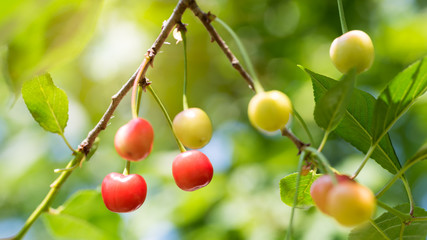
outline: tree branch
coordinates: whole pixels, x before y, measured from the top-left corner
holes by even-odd
[[[187,8],[190,0],[180,0],[174,10],[169,19],[165,22],[159,35],[147,53],[142,63],[136,72],[132,76],[112,98],[112,101],[103,116],[93,129],[89,132],[87,138],[82,141],[75,156],[67,165],[66,169],[71,169],[61,173],[59,177],[50,185],[51,189],[42,201],[29,217],[22,228],[16,235],[9,239],[18,240],[22,238],[40,215],[49,208],[52,202],[63,183],[64,183],[71,174],[74,166],[82,161],[84,155],[87,155],[90,151],[97,137],[102,130],[105,130],[116,108],[124,97],[132,87],[134,83],[138,84],[141,79],[145,78],[145,74],[149,66],[152,65],[154,58],[162,46],[175,25],[180,22],[183,14]]]
[[[216,42],[222,50],[230,62],[233,67],[239,72],[241,76],[245,79],[249,86],[249,88],[255,91],[254,83],[251,77],[244,69],[238,60],[229,48],[225,42],[220,36],[215,29],[210,23],[215,19],[215,15],[211,14],[210,12],[206,13],[202,11],[194,0],[192,0],[188,6],[194,14],[203,24],[210,35],[212,40]]]
[[[181,21],[182,16],[189,4],[190,0],[180,0],[170,17],[164,24],[162,28],[161,32],[153,44],[148,50],[146,54],[144,59],[139,68],[132,76],[112,98],[111,103],[101,119],[93,129],[89,133],[86,139],[82,141],[80,145],[78,151],[88,154],[96,138],[102,130],[105,130],[115,110],[125,95],[127,94],[134,84],[137,84],[140,80],[144,78],[148,67],[153,65],[153,61],[159,50],[162,46],[175,25]]]

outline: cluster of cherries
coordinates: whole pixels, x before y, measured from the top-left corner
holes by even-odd
[[[370,189],[358,183],[347,176],[336,174],[336,183],[334,183],[330,175],[323,175],[314,181],[311,187],[310,192],[312,198],[317,207],[324,213],[336,219],[336,221],[345,226],[355,226],[369,220],[375,210],[376,200],[374,195]]]
[[[312,199],[318,208],[324,213],[336,219],[336,221],[345,226],[354,226],[360,224],[369,220],[374,213],[376,202],[375,196],[370,189],[359,184],[348,176],[344,175],[335,174],[336,182],[334,183],[330,175],[324,175],[318,178],[312,185],[310,191]],[[355,69],[358,74],[367,70],[372,66],[374,58],[374,48],[371,39],[365,32],[358,30],[354,30],[343,34],[332,42],[330,49],[330,56],[333,63],[339,71],[344,74],[348,73],[351,69]]]
[[[147,193],[147,186],[146,182],[142,176],[137,174],[122,174],[113,172],[107,175],[102,182],[101,191],[105,205],[111,212],[128,212],[136,210],[144,203]],[[209,184],[213,176],[213,168],[208,156],[197,150],[184,151],[184,150],[173,159],[172,172],[175,182],[179,188],[185,191],[193,191],[201,188]],[[115,136],[114,143],[117,153],[126,160],[135,162],[145,159],[150,153],[152,148],[154,137],[153,129],[150,123],[146,120],[142,118],[134,118],[118,130]],[[205,112],[198,108],[188,108],[176,115],[173,122],[173,130],[176,136],[183,145],[192,149],[197,149],[203,147],[210,141],[212,134],[212,126],[209,118]]]
[[[334,218],[341,224],[345,226],[352,226],[360,224],[370,219],[375,209],[376,202],[375,197],[370,189],[359,184],[348,176],[336,174],[336,184],[329,175],[324,175],[320,177],[312,184],[311,191],[311,197],[318,208],[324,213]],[[330,48],[330,56],[333,63],[339,71],[345,74],[349,72],[351,69],[355,69],[357,74],[361,73],[367,70],[372,66],[374,57],[374,50],[372,42],[369,36],[362,31],[354,30],[346,33],[334,40]],[[292,108],[289,98],[283,93],[276,90],[265,92],[259,92],[250,100],[248,111],[249,119],[253,126],[261,130],[270,132],[279,130],[284,128],[289,119]]]
[[[347,226],[357,225],[369,219],[372,215],[375,208],[375,197],[369,189],[359,184],[347,176],[336,174],[336,182],[328,175],[323,175],[314,182],[311,187],[311,195],[314,202],[322,212],[335,218],[341,224]],[[145,200],[147,192],[147,185],[143,177],[137,174],[129,174],[109,173],[102,182],[102,195],[106,207],[113,212],[128,212],[138,209]],[[250,101],[248,107],[248,116],[252,125],[262,131],[273,132],[285,128],[292,112],[291,102],[287,95],[277,90],[267,91],[260,90]],[[355,68],[357,73],[363,72],[370,68],[373,62],[374,54],[372,42],[368,35],[362,31],[355,30],[346,33],[334,40],[330,49],[330,56],[336,68],[344,74]],[[184,191],[194,191],[209,184],[213,176],[213,167],[207,156],[198,150],[190,150],[186,152],[184,148],[175,158],[172,165],[172,172],[176,185]],[[141,118],[135,118],[118,130],[115,137],[115,148],[120,156],[129,161],[139,161],[147,157],[151,151],[154,137],[153,130],[149,122]],[[187,148],[196,149],[203,147],[209,142],[212,135],[212,126],[209,118],[205,112],[198,108],[188,108],[176,115],[173,122],[173,131],[178,140]]]

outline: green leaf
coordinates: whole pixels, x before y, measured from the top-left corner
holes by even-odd
[[[107,240],[120,239],[119,235],[120,215],[109,212],[104,206],[100,192],[92,190],[84,190],[76,193],[61,207],[59,212],[52,211],[47,214],[44,214],[44,222],[55,239],[60,238],[86,240]]]
[[[27,26],[37,17],[47,4],[47,1],[20,0],[16,0],[14,1],[0,1],[0,32],[3,34],[0,34],[0,45],[8,41],[17,32],[21,30],[26,26]]]
[[[410,165],[412,165],[416,163],[417,162],[427,159],[427,144],[424,144],[414,155],[414,156],[409,159],[405,162],[405,166]]]
[[[66,126],[68,119],[68,101],[67,96],[64,91],[55,86],[50,75],[48,74],[44,74],[24,83],[22,90],[23,99],[33,117],[45,130],[62,135]]]
[[[50,1],[30,24],[17,34],[14,35],[13,39],[9,42],[7,59],[8,75],[13,83],[13,86],[17,91],[22,82],[44,73],[53,67],[64,63],[72,59],[80,53],[86,45],[92,36],[102,4],[102,0],[94,0],[90,1],[82,0],[58,0],[56,1]]]
[[[403,224],[398,217],[388,212],[387,212],[375,219],[376,225],[392,240],[396,239],[411,240],[425,240],[427,235],[427,221],[422,221],[412,222],[408,225]],[[349,240],[362,240],[371,239],[380,240],[385,239],[372,224],[368,223],[355,228],[351,231],[349,236]],[[416,207],[414,213],[414,217],[426,217],[427,213],[423,208]],[[405,204],[395,207],[394,209],[404,212],[409,212],[409,204]],[[403,238],[400,238],[400,233],[402,226],[404,227]]]
[[[348,104],[343,118],[337,127],[334,132],[362,152],[366,154],[371,145],[372,139],[372,120],[374,112],[375,98],[370,94],[355,88]],[[371,157],[384,168],[394,174],[401,167],[397,157],[388,135],[388,133],[375,149]],[[337,84],[337,81],[325,76],[313,72],[307,69],[303,68],[309,75],[312,81],[315,100],[316,102],[331,88]]]
[[[342,79],[329,89],[327,91],[316,103],[314,113],[314,117],[317,124],[328,132],[333,131],[337,126],[340,122],[344,116],[346,108],[349,102],[354,88],[355,76],[355,71],[351,71],[350,73],[343,76]]]
[[[295,207],[300,208],[306,208],[310,207],[314,205],[310,193],[310,189],[311,185],[317,178],[321,176],[320,174],[316,174],[311,170],[310,173],[304,176],[301,176],[299,188],[298,193],[298,199],[297,203]],[[293,173],[281,179],[280,184],[280,191],[281,199],[286,205],[293,206],[296,189],[296,182],[298,173]]]
[[[372,140],[374,144],[384,136],[393,125],[407,110],[416,100],[419,97],[424,94],[427,89],[427,61],[425,57],[410,66],[396,76],[383,91],[378,98],[375,105],[373,124],[373,136]]]

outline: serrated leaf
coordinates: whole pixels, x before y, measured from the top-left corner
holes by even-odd
[[[50,75],[48,74],[44,74],[26,82],[24,84],[22,88],[22,95],[26,105],[33,117],[45,130],[62,135],[67,124],[68,118],[68,98],[64,91],[55,86]]]
[[[298,189],[298,198],[297,203],[295,207],[300,208],[307,208],[313,206],[314,204],[310,194],[310,188],[312,183],[321,175],[319,174],[314,174],[311,170],[310,173],[304,176],[301,176],[300,180],[300,184]],[[293,173],[281,179],[280,184],[280,193],[282,202],[283,202],[289,206],[293,206],[296,189],[296,182],[298,173]]]
[[[119,232],[120,216],[110,212],[104,207],[100,192],[92,190],[84,190],[76,193],[67,201],[58,213],[50,213],[44,215],[44,221],[51,233],[56,238],[76,239],[85,240],[107,240],[120,239],[118,232]]]
[[[314,118],[317,124],[322,128],[329,132],[334,130],[340,122],[344,116],[346,108],[351,98],[352,93],[354,88],[355,76],[355,71],[351,71],[350,73],[343,76],[341,80],[337,82],[334,86],[327,90],[327,91],[316,103],[314,114]]]
[[[355,88],[348,104],[343,118],[337,127],[334,132],[362,152],[366,154],[371,145],[372,139],[372,120],[374,112],[375,98],[370,94],[356,88]],[[386,169],[392,173],[396,173],[400,167],[400,164],[397,157],[388,135],[388,133],[375,149],[371,157],[385,169]],[[332,87],[337,83],[337,81],[328,77],[315,73],[307,69],[303,68],[309,75],[312,81],[315,100],[316,102]]]
[[[425,57],[405,69],[394,78],[382,92],[376,101],[373,119],[373,130],[372,141],[375,143],[384,136],[393,125],[407,110],[416,100],[419,97],[425,93],[427,89],[427,61]]]
[[[408,225],[403,224],[404,230],[403,234],[403,238],[400,238],[400,234],[402,223],[400,219],[394,215],[388,212],[387,212],[375,219],[376,225],[384,232],[389,239],[395,240],[399,239],[408,240],[425,240],[427,235],[427,221],[422,221],[412,222]],[[349,240],[364,240],[371,239],[380,240],[385,239],[371,223],[367,223],[356,228],[351,231],[349,236]],[[426,217],[427,213],[423,208],[416,207],[414,213],[414,217]],[[395,207],[394,209],[404,212],[409,212],[409,204],[405,204]]]
[[[36,75],[42,74],[52,68],[72,59],[80,53],[86,45],[92,36],[102,4],[102,0],[84,1],[86,0],[58,0],[47,3],[44,7],[29,24],[9,41],[7,63],[8,70],[7,74],[11,79],[16,92],[22,83]]]

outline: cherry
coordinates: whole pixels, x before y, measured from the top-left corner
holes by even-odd
[[[101,191],[103,199],[105,205],[110,211],[115,212],[128,212],[133,211],[139,208],[144,202],[146,198],[147,190],[147,185],[143,177],[137,174],[124,175],[122,174],[113,172],[107,175],[102,182]]]
[[[152,147],[154,136],[153,129],[151,125],[147,120],[140,118],[136,118],[131,120],[126,124],[119,128],[115,136],[114,142],[116,150],[121,157],[127,160],[134,161],[139,161],[145,158],[150,154]]]
[[[330,175],[322,175],[313,182],[310,189],[310,193],[313,200],[316,206],[324,213],[328,215],[330,215],[328,207],[328,198],[330,190],[334,187],[332,180]],[[343,182],[350,181],[352,181],[349,176],[336,174],[336,178],[339,184]]]
[[[177,137],[183,144],[185,146],[192,149],[196,149],[201,148],[207,144],[210,140],[212,136],[212,125],[210,120],[208,116],[202,109],[198,108],[190,108],[183,111],[176,115],[173,121],[173,129]]]
[[[255,127],[263,130],[272,132],[284,128],[289,119],[292,109],[291,102],[287,96],[283,93],[274,89],[273,91],[263,92],[258,93],[250,100],[248,108],[248,114],[251,124]]]
[[[213,168],[211,163],[207,156],[201,152],[196,150],[191,150],[179,154],[175,158],[172,165],[172,171],[174,179],[178,187],[186,191],[193,191],[201,188],[209,184],[213,176]]]
[[[346,33],[335,39],[332,43],[330,49],[330,56],[332,61],[338,70],[344,74],[353,68],[356,68],[357,73],[363,72],[369,69],[372,65],[374,58],[374,48],[372,42],[370,38],[365,32],[358,30],[354,30]]]
[[[375,209],[376,201],[375,197],[371,190],[366,187],[359,184],[355,182],[348,181],[348,182],[339,183],[338,185],[333,187],[330,191],[327,199],[328,211],[332,217],[336,218],[336,221],[345,226],[354,226],[360,224],[369,220],[373,214]]]

